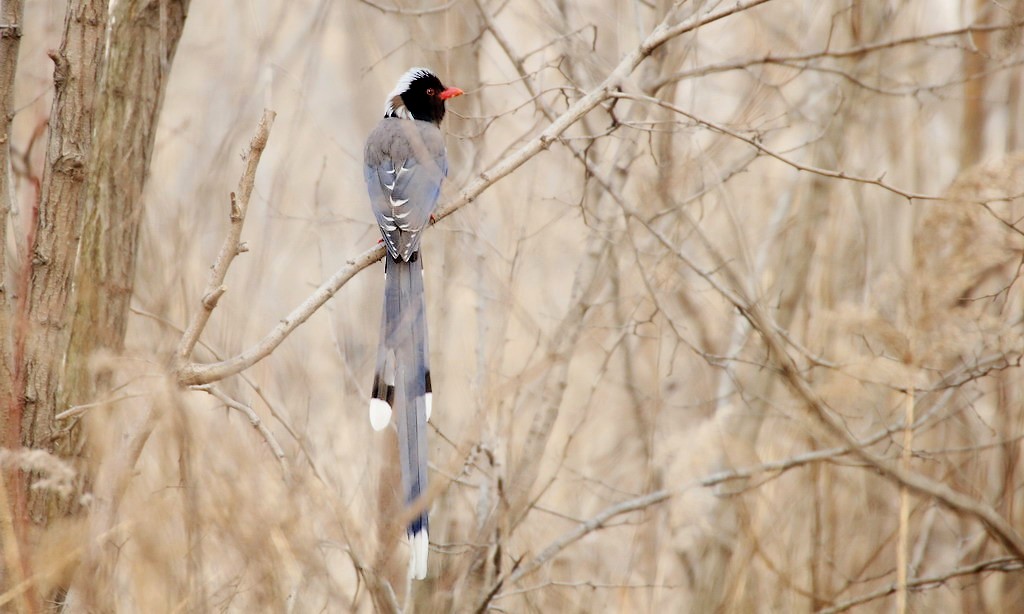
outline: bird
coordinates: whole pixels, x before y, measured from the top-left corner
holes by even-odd
[[[431,221],[448,168],[444,139],[440,129],[447,101],[464,93],[460,88],[444,86],[436,74],[427,68],[414,67],[404,72],[385,101],[384,116],[367,138],[364,151],[364,175],[371,205],[385,248],[385,287],[380,337],[369,408],[370,425],[377,432],[387,427],[395,415],[405,505],[414,505],[427,490],[427,422],[431,417],[432,403],[422,261],[420,250],[422,231]],[[427,509],[423,509],[407,526],[410,547],[409,577],[419,580],[426,577],[429,543]]]

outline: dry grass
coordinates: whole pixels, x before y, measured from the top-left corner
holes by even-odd
[[[792,162],[872,179],[905,191],[950,199],[910,201],[881,186],[805,172],[663,108],[624,98],[592,113],[544,152],[430,230],[424,240],[435,395],[430,579],[410,587],[404,583],[404,545],[386,503],[394,498],[392,435],[372,433],[366,415],[382,285],[379,265],[361,272],[267,359],[216,386],[256,413],[285,451],[284,466],[244,414],[202,391],[180,389],[168,382],[167,363],[198,300],[228,223],[228,197],[243,167],[240,157],[265,106],[278,112],[242,235],[251,250],[237,258],[196,357],[207,362],[250,347],[329,275],[377,241],[361,178],[361,148],[394,78],[411,64],[428,64],[468,94],[451,105],[447,198],[542,127],[605,77],[663,14],[640,2],[508,3],[493,20],[524,58],[537,103],[469,0],[425,16],[398,15],[358,2],[193,2],[168,91],[153,160],[126,355],[94,359],[117,382],[106,403],[81,409],[88,439],[87,515],[61,523],[36,538],[33,567],[46,587],[88,574],[86,597],[116,612],[372,611],[373,578],[391,582],[397,603],[419,611],[788,612],[826,610],[895,584],[900,485],[842,448],[844,441],[813,418],[761,338],[720,288],[756,302],[782,334],[801,377],[865,449],[895,463],[900,457],[905,390],[916,386],[913,455],[908,467],[992,507],[1014,527],[1022,526],[1019,439],[1024,432],[1020,382],[1024,165],[1009,127],[1024,121],[1024,106],[1012,78],[1023,52],[1011,35],[989,60],[986,164],[960,170],[962,59],[970,37],[909,40],[971,23],[958,1],[770,3],[671,41],[638,69],[623,90],[655,96],[758,142]],[[934,578],[909,595],[909,611],[1013,611],[1024,595],[1019,562],[976,518],[919,493],[910,495],[909,578]],[[47,47],[55,47],[64,3],[29,1],[17,92],[16,140],[21,144],[49,109]],[[761,59],[867,46],[899,39],[909,42],[858,54],[761,63]],[[890,611],[896,600],[882,594],[856,611]],[[681,71],[693,71],[675,87],[645,89]],[[723,62],[745,65],[722,73],[704,70]],[[690,2],[682,11],[709,10],[714,3]],[[589,156],[591,175],[572,151]]]

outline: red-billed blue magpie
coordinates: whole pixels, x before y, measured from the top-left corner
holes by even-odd
[[[445,115],[445,101],[463,93],[461,89],[445,87],[435,74],[424,68],[412,68],[401,77],[386,101],[384,117],[368,137],[364,152],[364,174],[372,208],[385,244],[385,290],[380,340],[369,411],[371,425],[376,431],[386,428],[394,412],[396,419],[402,479],[407,505],[416,502],[427,490],[427,421],[430,417],[432,400],[422,266],[419,250],[421,233],[432,217],[447,170],[446,150],[439,126]],[[425,578],[428,552],[428,516],[425,510],[407,526],[411,549],[409,574],[416,579]]]

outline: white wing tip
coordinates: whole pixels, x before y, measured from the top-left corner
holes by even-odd
[[[409,569],[408,574],[411,579],[420,580],[426,578],[429,547],[428,531],[424,528],[409,536],[410,548],[410,552]]]
[[[425,395],[425,420],[429,422],[432,412],[432,392],[427,392]]]
[[[390,422],[392,410],[389,404],[381,399],[371,398],[369,409],[369,418],[371,426],[375,431],[379,431],[387,427]]]

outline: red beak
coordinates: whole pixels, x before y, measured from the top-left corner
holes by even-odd
[[[442,91],[439,95],[440,99],[444,101],[464,94],[463,90],[456,87],[451,87]]]

